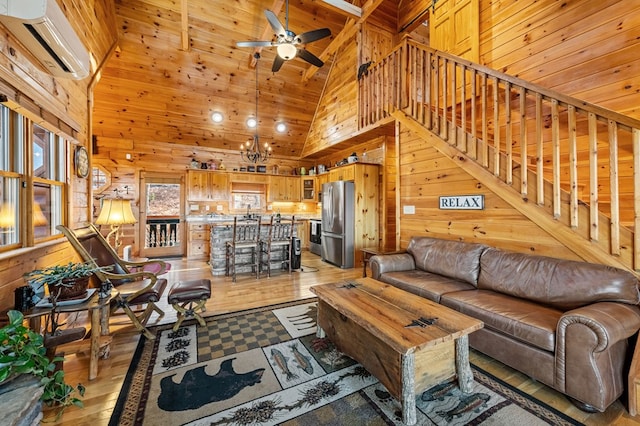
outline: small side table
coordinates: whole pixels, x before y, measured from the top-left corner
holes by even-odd
[[[370,258],[375,255],[389,254],[393,254],[404,253],[404,250],[398,251],[387,251],[381,250],[377,248],[363,248],[361,250],[363,257],[362,256],[363,266],[363,277],[367,277],[366,269]]]
[[[56,311],[67,313],[80,312],[87,311],[91,324],[90,352],[88,377],[91,381],[96,378],[98,374],[98,360],[101,350],[101,346],[105,346],[105,354],[109,353],[108,347],[112,338],[109,334],[109,323],[110,301],[116,294],[116,290],[112,288],[112,292],[110,296],[100,299],[97,291],[87,300],[81,303],[58,306]],[[48,315],[52,312],[50,307],[34,307],[23,313],[25,319],[29,319],[33,321],[32,328],[39,330],[40,317]]]

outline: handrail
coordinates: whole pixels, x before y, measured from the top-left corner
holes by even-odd
[[[435,50],[406,38],[385,58],[367,70],[359,81],[359,127],[364,128],[390,116],[395,109],[400,110],[483,166],[504,182],[511,185],[518,180],[517,190],[526,201],[534,194],[536,203],[572,229],[585,228],[590,241],[608,247],[610,255],[621,256],[621,233],[640,229],[640,120],[607,109],[551,90],[449,54]],[[640,233],[634,232],[630,268],[640,270]],[[588,205],[588,221],[580,221],[582,204]],[[619,184],[622,179],[627,183],[623,187]],[[588,193],[580,194],[583,187]],[[609,226],[601,225],[605,219]]]

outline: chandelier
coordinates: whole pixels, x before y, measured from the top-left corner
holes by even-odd
[[[256,69],[256,76],[255,80],[256,88],[255,101],[256,99],[255,118],[255,132],[253,138],[245,143],[241,144],[240,153],[243,161],[254,163],[262,163],[267,162],[272,152],[272,149],[266,141],[262,147],[260,144],[258,133],[258,97],[259,93],[258,84],[258,61],[261,55],[257,52],[253,55],[256,60],[255,71]]]

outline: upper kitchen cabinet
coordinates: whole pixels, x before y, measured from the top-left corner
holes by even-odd
[[[268,198],[269,202],[279,201],[300,202],[301,200],[301,195],[300,178],[293,176],[285,176],[273,175],[269,177],[269,194]]]
[[[351,164],[349,165],[341,166],[334,168],[329,171],[329,182],[338,181],[353,181],[355,178],[356,170],[356,164]]]
[[[228,173],[224,172],[197,170],[189,170],[187,174],[187,183],[188,181],[187,193],[188,201],[228,201],[229,197],[228,182]]]
[[[316,178],[312,176],[307,177],[302,177],[301,180],[302,185],[301,190],[302,191],[301,196],[302,201],[317,201],[317,193],[315,188],[316,184]]]

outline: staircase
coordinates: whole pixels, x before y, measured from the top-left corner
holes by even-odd
[[[359,128],[366,129],[383,120],[394,119],[420,136],[441,152],[461,164],[473,177],[489,187],[512,206],[586,261],[604,264],[640,272],[640,235],[634,232],[640,224],[640,121],[533,84],[405,39],[390,55],[370,68],[359,82]]]

